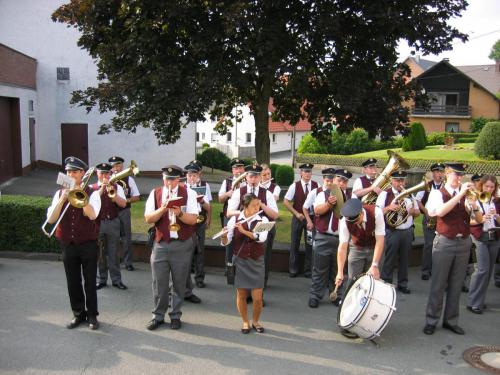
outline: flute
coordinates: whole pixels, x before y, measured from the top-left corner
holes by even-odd
[[[229,228],[227,227],[218,232],[211,238],[214,239],[218,238],[220,237],[226,233],[227,233]],[[255,217],[256,216],[263,212],[263,210],[261,210],[242,221],[238,222],[238,224],[242,224],[249,221]],[[234,225],[230,227],[233,228],[236,226]]]

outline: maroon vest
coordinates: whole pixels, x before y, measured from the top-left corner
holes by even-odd
[[[101,196],[101,209],[99,215],[99,221],[106,220],[112,220],[117,217],[120,210],[120,207],[110,199],[106,191],[105,190]],[[93,190],[98,191],[100,187],[97,182],[91,186]],[[117,194],[117,184],[112,184]]]
[[[264,188],[259,186],[257,196],[261,202],[267,205],[267,189]],[[248,185],[244,186],[244,187],[240,188],[240,199],[239,210],[243,210],[243,197],[247,194],[248,190]],[[259,215],[267,217],[269,220],[270,218],[263,212]]]
[[[325,214],[321,215],[315,215],[314,220],[314,224],[317,231],[321,233],[326,234],[328,230],[328,226],[330,222],[330,218],[332,218],[332,223],[331,228],[333,232],[337,232],[339,220],[334,214],[333,216],[333,210],[328,210]],[[325,195],[325,203],[328,199],[330,194],[329,190],[324,190],[323,192]]]
[[[233,178],[229,178],[225,179],[226,182],[225,187],[226,193],[231,189]],[[224,202],[223,209],[223,213],[224,217],[226,217],[228,204],[229,199],[228,199]]]
[[[360,179],[362,184],[362,188],[365,189],[371,186],[372,185],[372,181],[367,178],[365,174],[364,176],[361,176]]]
[[[157,242],[164,241],[168,243],[171,241],[170,236],[170,222],[168,213],[168,209],[159,220],[155,224],[156,230],[155,241]],[[176,220],[176,223],[180,225],[180,230],[177,232],[179,239],[183,241],[189,239],[193,234],[195,230],[195,225],[188,225],[184,223],[180,220]],[[178,190],[177,195],[183,198],[176,204],[180,207],[187,205],[187,199],[188,195],[187,190],[185,187],[178,186]],[[162,205],[162,197],[163,187],[158,187],[154,189],[155,201],[155,210]]]
[[[233,242],[233,254],[241,258],[246,259],[251,258],[255,260],[264,255],[264,243],[259,243],[249,238],[245,235],[241,233],[236,229],[234,229]],[[248,223],[244,223],[243,226],[245,230],[252,231],[253,229],[261,220],[256,220],[251,223],[249,228]]]
[[[482,235],[483,231],[483,224],[480,224],[476,225],[470,225],[470,232],[472,236],[474,236],[475,239],[479,241]],[[494,202],[496,211],[498,214],[500,211],[500,200],[496,199]],[[482,204],[479,201],[478,203],[484,216],[485,213]],[[499,233],[498,231],[495,231],[495,239],[499,239],[500,238]]]
[[[274,191],[276,187],[276,184],[273,182],[272,181],[268,189],[270,192],[274,194]]]
[[[55,235],[58,240],[66,246],[72,243],[78,245],[89,241],[93,241],[97,240],[99,232],[99,226],[96,220],[91,220],[83,214],[83,209],[73,207],[70,204],[64,216],[61,220],[55,232]],[[85,192],[88,194],[89,198],[93,191],[90,187],[86,187]],[[60,196],[62,191],[61,190],[59,194]]]
[[[389,189],[385,190],[387,193],[384,205],[384,207],[386,207],[391,204],[392,200],[393,201],[395,197],[395,195],[393,191],[391,186]]]
[[[300,213],[302,212],[302,208],[304,204],[305,200],[307,196],[304,191],[302,187],[301,180],[295,182],[295,193],[293,199],[293,208]],[[309,192],[314,189],[318,187],[318,184],[314,181],[310,180],[312,181],[309,181]]]
[[[463,238],[470,236],[470,217],[465,208],[465,196],[461,198],[461,199],[459,204],[455,205],[449,213],[442,217],[437,217],[437,222],[436,231],[440,234],[451,239],[455,238],[458,234],[462,234]],[[440,190],[444,203],[448,202],[452,197],[445,188],[443,185]]]
[[[357,249],[361,249],[365,247],[373,247],[376,241],[375,238],[375,205],[370,205],[364,204],[363,207],[366,213],[366,228],[361,227],[354,223],[346,222],[348,230],[351,235],[352,242]]]

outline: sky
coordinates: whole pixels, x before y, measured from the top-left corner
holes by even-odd
[[[465,43],[457,40],[453,43],[453,49],[442,53],[438,55],[421,55],[422,58],[435,61],[440,61],[444,58],[449,58],[451,64],[456,66],[465,65],[471,65],[494,64],[494,61],[490,60],[488,56],[494,43],[500,39],[500,0],[469,0],[469,5],[460,18],[453,18],[448,22],[460,31],[469,35],[469,41]],[[399,60],[402,61],[410,55],[411,50],[405,42],[402,42],[398,48],[399,56]]]

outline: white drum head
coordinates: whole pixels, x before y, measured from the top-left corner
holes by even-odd
[[[371,276],[365,275],[356,280],[355,282],[349,290],[341,306],[339,324],[341,327],[348,328],[357,322],[366,308],[369,301],[369,295],[370,297],[373,282]]]

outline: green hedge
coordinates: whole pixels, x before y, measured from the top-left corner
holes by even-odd
[[[500,159],[500,121],[487,123],[482,129],[477,141],[474,146],[474,151],[479,157],[484,158],[498,160]]]
[[[46,218],[46,211],[51,203],[51,198],[3,195],[0,198],[0,250],[9,251],[51,252],[59,252],[59,246],[54,237],[49,239],[42,231],[41,227]]]
[[[404,139],[402,147],[403,151],[409,151],[420,150],[425,149],[427,141],[426,136],[425,130],[421,122],[414,122],[410,124],[410,132]]]
[[[455,140],[455,143],[473,143],[477,140],[478,134],[476,133],[453,133],[439,132],[435,132],[427,135],[427,145],[445,145],[444,139],[448,136],[453,136]]]
[[[362,162],[366,160],[366,157],[356,157],[345,155],[308,154],[301,154],[297,156],[297,163],[308,163],[349,167],[361,167]],[[500,172],[500,161],[469,161],[455,160],[459,162],[462,161],[468,165],[467,169],[467,173],[473,174],[478,173],[498,175]],[[406,159],[410,166],[410,168],[420,168],[425,170],[429,170],[431,165],[435,163],[435,160],[419,159]],[[380,169],[386,166],[387,158],[377,160],[377,165]]]
[[[294,180],[294,171],[292,167],[288,165],[279,165],[276,172],[275,180],[278,185],[283,186],[288,186],[292,184]]]
[[[198,158],[204,167],[209,167],[225,171],[231,171],[230,160],[223,152],[216,148],[205,148],[199,156]]]

